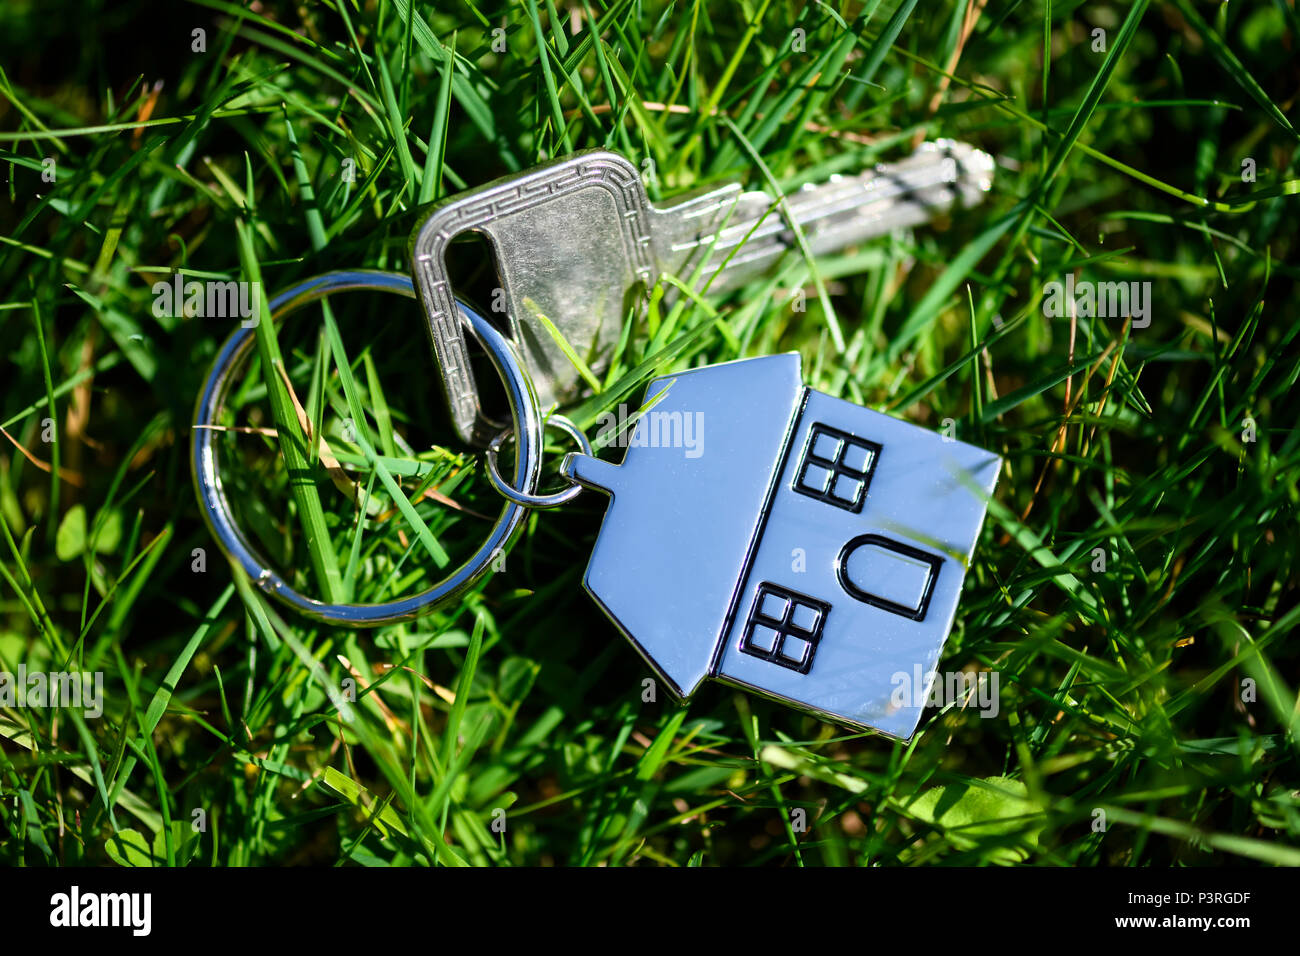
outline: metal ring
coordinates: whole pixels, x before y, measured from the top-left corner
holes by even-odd
[[[547,495],[539,495],[514,489],[500,476],[497,466],[497,456],[504,441],[514,433],[509,428],[497,434],[488,445],[485,454],[487,475],[499,493],[514,502],[529,508],[540,509],[553,508],[568,502],[582,492],[584,486],[574,481],[563,491]],[[560,415],[551,415],[543,425],[554,425],[575,439],[583,453],[589,456],[593,455],[593,449],[585,434],[569,419]]]
[[[318,622],[356,627],[371,627],[411,620],[463,592],[489,568],[495,556],[505,549],[520,528],[527,511],[517,502],[506,502],[486,541],[470,559],[432,588],[410,597],[377,604],[335,604],[315,600],[295,590],[268,566],[235,522],[219,476],[214,445],[215,428],[233,381],[233,374],[244,362],[254,342],[255,327],[240,328],[227,339],[218,353],[197,402],[191,442],[191,461],[196,491],[207,525],[226,554],[240,565],[259,589]],[[515,482],[527,492],[535,488],[540,474],[542,423],[535,392],[512,342],[481,316],[461,303],[461,319],[465,327],[483,346],[507,389],[514,433],[520,436],[515,455]],[[382,291],[417,298],[410,275],[360,269],[325,273],[280,292],[269,304],[272,320],[335,292],[354,290]]]

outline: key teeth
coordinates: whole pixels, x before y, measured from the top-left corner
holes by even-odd
[[[996,163],[990,154],[972,145],[948,138],[942,138],[925,142],[917,149],[917,153],[932,153],[943,152],[952,158],[957,167],[956,175],[951,181],[965,180],[981,192],[987,192],[991,189]]]
[[[993,156],[982,150],[972,147],[967,158],[960,163],[962,170],[974,185],[982,192],[988,192],[991,188],[996,164]]]

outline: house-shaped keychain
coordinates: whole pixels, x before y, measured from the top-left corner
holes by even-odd
[[[706,678],[714,678],[838,721],[907,739],[920,720],[1001,461],[994,454],[803,386],[797,353],[713,365],[654,380],[621,466],[579,453],[567,456],[563,471],[578,482],[612,496],[583,584],[676,695],[687,699]]]

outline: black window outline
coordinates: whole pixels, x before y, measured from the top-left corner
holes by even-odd
[[[812,425],[802,458],[793,483],[793,491],[856,514],[861,512],[865,502],[871,480],[882,450],[882,445],[819,422]],[[862,482],[854,502],[846,502],[831,493],[836,481],[843,475]],[[811,466],[820,466],[832,473],[824,492],[804,486],[805,477]],[[844,457],[851,446],[863,447],[870,452],[870,459],[864,472],[851,468],[844,463]],[[816,441],[825,434],[840,441],[839,451],[834,459],[826,459],[814,452]]]
[[[858,600],[917,622],[924,621],[943,559],[927,552],[877,534],[865,534],[852,539],[845,544],[836,562],[837,576],[841,585],[848,594]],[[859,588],[848,576],[847,567],[849,556],[862,545],[876,545],[886,549],[923,562],[929,565],[929,574],[919,607],[915,609],[874,595]]]
[[[741,652],[803,674],[809,673],[831,608],[829,603],[769,582],[758,584],[739,647]],[[804,657],[799,663],[791,661],[780,655],[787,637],[797,638],[809,644]],[[796,605],[804,605],[814,609],[818,612],[817,622],[811,631],[793,624],[793,617]],[[757,626],[766,627],[776,632],[777,636],[771,650],[766,651],[750,642]],[[785,600],[787,605],[781,619],[771,618],[762,611],[763,601],[771,595]]]

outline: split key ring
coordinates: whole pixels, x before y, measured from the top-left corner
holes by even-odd
[[[260,590],[317,622],[354,627],[373,627],[411,620],[465,591],[488,570],[495,557],[506,549],[522,525],[527,508],[517,500],[506,500],[485,542],[464,564],[431,588],[409,597],[376,604],[347,604],[323,602],[300,593],[271,568],[236,523],[218,471],[215,436],[220,417],[237,372],[247,360],[255,342],[256,326],[238,328],[222,345],[200,393],[194,417],[190,453],[194,482],[205,521],[226,554],[241,567]],[[506,388],[516,443],[513,489],[523,498],[534,496],[539,478],[543,443],[543,424],[534,387],[512,342],[481,315],[459,302],[461,326],[481,343]],[[273,321],[333,293],[347,291],[382,291],[416,299],[416,292],[410,275],[370,270],[346,270],[326,273],[304,281],[279,293],[267,304]]]

